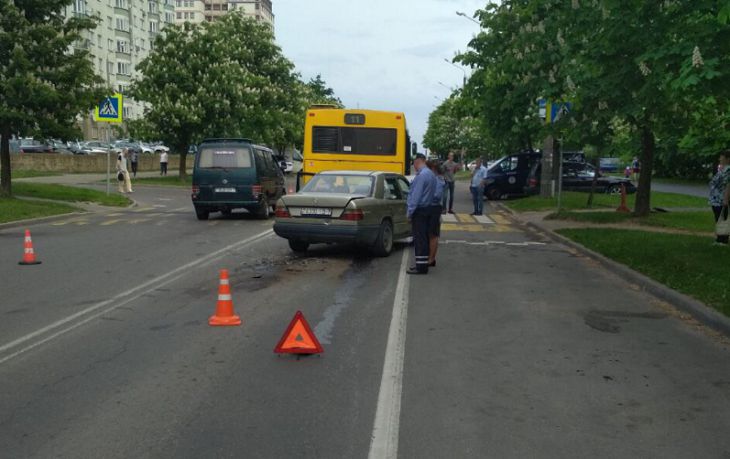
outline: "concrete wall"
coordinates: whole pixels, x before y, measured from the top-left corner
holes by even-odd
[[[107,155],[80,155],[58,154],[41,154],[31,153],[29,154],[11,154],[11,170],[29,170],[68,173],[107,172]],[[147,155],[139,155],[138,171],[159,171],[159,155]],[[179,155],[168,155],[168,168],[171,173],[179,169]],[[116,159],[116,154],[112,154],[110,159],[111,171],[115,171]],[[186,165],[190,168],[193,162],[194,156],[188,156]]]

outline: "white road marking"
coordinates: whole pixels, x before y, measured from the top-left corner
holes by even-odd
[[[449,223],[458,223],[458,221],[455,214],[443,214],[442,217],[442,222]]]
[[[0,353],[10,351],[26,343],[26,345],[12,353],[0,358],[0,365],[41,345],[67,333],[91,321],[131,302],[155,290],[171,283],[189,274],[192,269],[203,267],[215,261],[222,255],[227,255],[229,252],[257,242],[273,235],[273,230],[268,230],[223,248],[217,251],[186,264],[156,278],[150,280],[134,288],[118,294],[107,300],[100,302],[5,344],[0,347]],[[37,341],[28,342],[65,325],[67,326]]]
[[[479,242],[460,240],[440,240],[439,244],[459,244],[477,246],[499,245],[518,246],[543,246],[548,244],[541,242],[520,242],[512,243],[504,241],[479,241]]]
[[[474,216],[474,218],[478,222],[484,224],[495,224],[495,222],[491,219],[488,217],[484,215],[478,215]]]
[[[409,276],[405,273],[409,260],[409,251],[404,249],[396,289],[386,349],[376,412],[368,459],[396,459],[398,451],[400,410],[401,406],[403,370],[405,351],[407,315],[409,292]]]

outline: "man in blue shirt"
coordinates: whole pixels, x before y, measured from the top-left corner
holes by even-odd
[[[483,200],[484,188],[486,184],[487,174],[487,169],[482,164],[482,158],[476,158],[476,166],[472,174],[471,179],[470,189],[473,199],[474,212],[470,215],[483,215]]]
[[[407,216],[412,225],[412,232],[414,241],[415,257],[415,265],[406,270],[408,274],[427,274],[429,265],[429,232],[430,208],[434,200],[437,184],[437,180],[431,170],[426,167],[425,156],[421,154],[417,154],[414,161],[414,167],[418,172],[411,185],[407,202]]]

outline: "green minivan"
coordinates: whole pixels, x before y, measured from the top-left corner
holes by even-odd
[[[211,212],[219,211],[229,216],[233,209],[244,208],[260,218],[268,218],[270,208],[274,210],[276,202],[285,192],[285,178],[270,148],[254,144],[250,139],[219,138],[221,139],[206,139],[198,146],[194,164],[192,188],[192,198],[197,218],[201,220],[207,220]]]

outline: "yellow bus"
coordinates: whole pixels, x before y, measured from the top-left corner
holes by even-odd
[[[298,186],[307,182],[310,177],[319,172],[330,170],[355,170],[395,172],[405,175],[410,174],[411,146],[404,113],[371,110],[349,109],[339,109],[332,106],[315,105],[306,112],[303,152],[303,167],[297,178]]]

